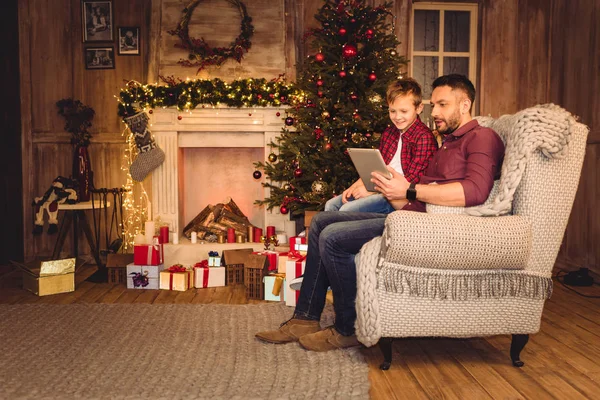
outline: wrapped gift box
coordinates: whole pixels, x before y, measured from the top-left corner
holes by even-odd
[[[221,257],[219,256],[208,257],[208,266],[211,267],[220,267],[221,265]]]
[[[153,244],[143,245],[134,245],[134,264],[136,265],[155,266],[163,264],[163,255],[164,253],[163,248],[163,244],[159,244],[157,239]]]
[[[186,291],[191,288],[193,288],[193,271],[184,267],[180,265],[174,265],[160,272],[160,289],[169,290],[182,291]]]
[[[132,263],[127,266],[126,272],[127,274],[127,288],[132,289],[159,289],[159,274],[164,268],[163,263],[157,266],[151,265],[137,265]]]
[[[24,264],[13,262],[13,264],[20,268],[23,272],[23,288],[30,291],[39,296],[70,292],[75,290],[74,276],[75,266],[75,258],[47,261],[36,261]]]
[[[305,256],[293,257],[291,254],[286,262],[286,269],[285,300],[287,306],[296,306],[300,291],[293,290],[289,287],[289,283],[294,279],[304,274],[306,258]]]
[[[274,274],[268,275],[264,277],[264,300],[269,301],[285,301],[286,297],[285,284],[285,274],[278,274]]]
[[[199,288],[216,287],[225,286],[225,278],[226,272],[225,267],[210,267],[206,261],[205,262],[196,264],[193,269],[194,271],[194,287]]]
[[[295,237],[291,237],[289,241],[290,245],[290,250],[302,251],[306,251],[308,247],[302,246],[299,245],[306,245],[307,243],[307,238],[305,237],[301,237],[297,236]]]
[[[279,259],[280,254],[288,254],[286,253],[281,253],[276,251],[266,250],[268,251],[254,252],[251,254],[262,255],[263,255],[267,257],[268,265],[268,270],[271,271],[278,271]]]

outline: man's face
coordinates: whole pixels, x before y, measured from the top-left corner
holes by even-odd
[[[462,120],[460,108],[465,96],[461,91],[454,91],[448,86],[441,86],[433,89],[431,101],[432,109],[431,115],[434,119],[438,132],[445,135],[454,132],[461,124]]]
[[[394,124],[399,130],[404,131],[414,122],[418,114],[423,110],[423,105],[415,106],[412,94],[407,94],[409,95],[398,96],[394,99],[393,103],[389,104],[389,117]]]

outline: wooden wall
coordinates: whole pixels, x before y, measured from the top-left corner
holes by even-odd
[[[480,5],[481,31],[481,78],[479,84],[480,114],[496,116],[514,112],[532,105],[550,102],[560,105],[579,117],[581,122],[590,127],[585,161],[579,187],[570,220],[558,258],[574,267],[589,267],[600,274],[600,215],[597,211],[600,197],[600,128],[600,99],[597,95],[600,91],[600,30],[596,29],[600,17],[600,1],[582,0],[482,0]]]
[[[19,0],[22,129],[23,137],[23,198],[25,259],[51,254],[56,237],[45,234],[39,237],[32,237],[33,215],[31,204],[33,197],[43,195],[57,175],[70,176],[73,150],[69,142],[70,136],[64,130],[64,120],[57,113],[56,101],[68,97],[74,97],[95,109],[96,113],[91,130],[93,134],[90,152],[95,186],[104,188],[119,187],[126,181],[121,169],[125,138],[121,135],[123,127],[117,115],[115,97],[126,78],[145,81],[147,72],[147,40],[142,40],[142,51],[140,56],[116,56],[115,69],[101,70],[86,70],[84,62],[84,48],[111,45],[116,47],[116,39],[111,43],[82,43],[81,0]],[[113,1],[114,26],[140,26],[142,36],[147,35],[151,3],[147,0]],[[89,250],[83,240],[79,240],[82,254]],[[70,250],[71,236],[64,250]]]

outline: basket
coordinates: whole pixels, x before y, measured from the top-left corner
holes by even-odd
[[[244,282],[246,289],[246,297],[249,299],[260,300],[264,300],[264,278],[268,273],[268,264],[267,257],[263,255],[250,255],[244,268]]]

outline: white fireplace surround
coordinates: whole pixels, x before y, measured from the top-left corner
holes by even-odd
[[[152,216],[170,224],[171,231],[181,234],[184,224],[190,221],[183,221],[181,198],[179,191],[179,174],[180,164],[178,158],[180,148],[221,147],[244,147],[263,148],[264,160],[266,160],[272,149],[267,145],[281,133],[285,112],[284,108],[263,107],[251,108],[208,107],[186,112],[180,112],[175,109],[156,109],[149,115],[152,133],[158,145],[165,153],[165,162],[152,172]],[[294,226],[287,215],[282,215],[277,208],[269,212],[263,205],[265,227],[271,225],[279,231],[294,235]],[[264,197],[269,197],[269,190],[264,188]]]

